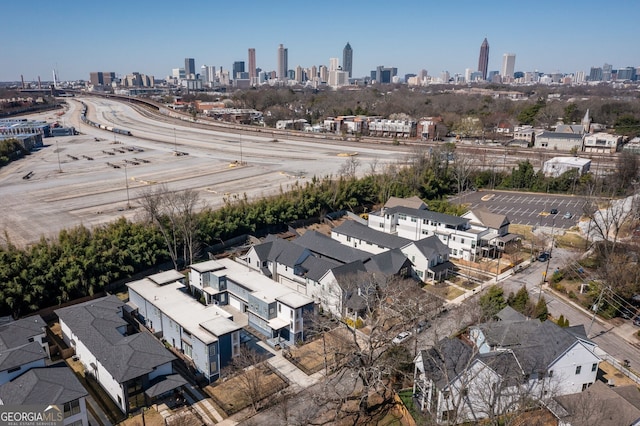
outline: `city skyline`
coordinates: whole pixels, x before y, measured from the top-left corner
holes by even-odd
[[[612,63],[614,69],[640,66],[635,40],[633,18],[640,10],[640,3],[625,1],[617,8],[600,8],[595,1],[587,0],[575,9],[543,0],[528,8],[527,14],[506,1],[479,10],[476,2],[462,0],[453,7],[437,3],[403,7],[391,7],[381,1],[361,2],[357,20],[349,13],[334,13],[345,4],[331,0],[319,7],[305,7],[274,9],[273,5],[257,3],[249,10],[240,5],[207,3],[198,6],[198,11],[153,7],[146,1],[106,8],[73,0],[65,3],[66,10],[50,10],[50,2],[35,0],[35,4],[26,10],[14,1],[4,6],[5,16],[29,16],[29,26],[19,19],[8,19],[0,31],[7,43],[3,46],[3,65],[0,69],[0,81],[19,81],[22,74],[26,81],[51,80],[55,68],[59,80],[87,80],[91,71],[111,70],[120,75],[137,72],[161,79],[183,64],[185,58],[194,58],[196,71],[203,65],[214,65],[229,71],[235,61],[247,61],[248,48],[255,49],[256,66],[265,71],[277,71],[277,48],[282,43],[287,50],[288,69],[326,65],[332,57],[343,58],[343,49],[348,41],[353,50],[352,77],[366,77],[379,66],[398,68],[398,76],[427,70],[431,76],[447,71],[452,75],[464,73],[467,68],[477,71],[479,45],[486,36],[491,48],[487,71],[501,70],[503,55],[510,51],[517,55],[516,71],[530,71],[572,73]],[[603,27],[603,23],[615,23],[615,31],[593,30]],[[57,24],[54,15],[64,17],[64,26]],[[194,36],[180,29],[183,22]],[[239,19],[215,18],[217,16],[231,16]],[[435,21],[426,16],[439,16]]]

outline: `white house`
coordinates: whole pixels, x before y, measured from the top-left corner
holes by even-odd
[[[411,261],[415,275],[420,280],[425,282],[430,280],[439,281],[446,279],[450,272],[453,270],[454,266],[449,260],[449,248],[436,236],[431,236],[417,241],[412,242],[401,249],[402,253]]]
[[[487,228],[472,226],[469,219],[423,209],[415,209],[402,206],[384,208],[377,212],[370,212],[368,219],[368,227],[414,241],[422,239],[435,234],[449,249],[451,257],[466,260],[474,260],[480,253],[481,237],[489,232]]]
[[[38,315],[23,318],[0,326],[0,384],[6,383],[22,374],[32,368],[40,367],[44,367],[49,357],[48,345],[46,341],[46,335],[45,330],[46,324],[43,319]]]
[[[46,406],[56,404],[65,426],[89,426],[86,404],[87,391],[78,380],[75,375],[64,362],[47,367],[33,368],[11,381],[0,386],[0,405],[41,405]]]
[[[569,152],[573,150],[578,151],[583,151],[583,135],[581,134],[556,132],[543,131],[535,136],[534,148],[537,148],[551,150]]]
[[[129,305],[141,323],[193,362],[194,367],[210,382],[219,378],[221,369],[230,363],[239,350],[241,325],[234,323],[232,315],[214,304],[206,306],[193,298],[183,283],[185,276],[173,270],[157,274],[127,284],[129,291]]]
[[[124,303],[112,295],[56,310],[65,343],[75,349],[76,355],[85,368],[85,373],[93,377],[125,414],[139,407],[139,395],[147,389],[155,382],[173,374],[172,362],[176,359],[163,345],[150,334],[145,332],[132,334],[127,333],[128,324],[123,318]]]
[[[594,353],[596,345],[586,337],[583,326],[561,328],[551,321],[525,320],[516,319],[481,324],[470,327],[468,338],[471,344],[464,343],[461,339],[443,339],[430,349],[419,353],[415,360],[414,392],[418,395],[421,409],[431,412],[439,423],[450,421],[457,423],[475,420],[506,412],[516,407],[518,398],[537,399],[544,402],[555,396],[579,393],[595,382],[600,360]]]

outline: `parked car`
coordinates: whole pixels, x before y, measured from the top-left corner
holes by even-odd
[[[405,331],[400,333],[395,337],[393,338],[392,343],[395,344],[399,344],[405,341],[410,338],[412,333],[409,331]]]
[[[640,328],[640,316],[638,316],[633,319],[633,323],[635,326],[639,326]]]
[[[564,219],[570,219],[572,218],[572,214],[570,212],[566,212],[563,216]]]
[[[430,324],[426,321],[421,321],[417,323],[416,328],[416,333],[420,333],[430,327]]]
[[[558,213],[558,210],[556,208],[552,208],[550,211],[550,214],[554,215]]]
[[[627,319],[631,319],[634,315],[632,311],[626,308],[622,308],[620,309],[619,310],[619,314],[622,318]]]
[[[540,255],[538,257],[538,261],[543,262],[547,261],[550,257],[550,255],[547,251],[540,253]]]

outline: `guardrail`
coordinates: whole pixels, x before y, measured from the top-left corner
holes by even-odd
[[[624,375],[635,382],[640,384],[640,377],[633,372],[630,367],[630,362],[627,360],[625,360],[621,363],[616,359],[607,353],[598,348],[595,349],[595,354],[612,365]]]

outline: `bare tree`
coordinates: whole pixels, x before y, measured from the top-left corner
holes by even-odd
[[[469,177],[473,171],[475,162],[473,158],[467,155],[456,153],[453,158],[453,177],[456,182],[458,197],[460,197],[461,193],[467,189]]]
[[[190,189],[180,192],[172,192],[163,184],[144,191],[140,194],[139,201],[146,215],[147,220],[155,226],[162,235],[175,268],[178,269],[178,261],[182,251],[182,259],[189,264],[193,262],[198,250],[198,243],[196,239],[197,221],[195,210],[199,200],[198,193]]]
[[[349,178],[355,178],[358,169],[360,165],[360,162],[355,156],[351,155],[342,165],[339,171],[339,175]]]
[[[255,350],[245,347],[241,347],[238,354],[234,357],[232,362],[229,366],[225,367],[224,376],[229,376],[237,373],[239,385],[247,395],[250,401],[254,412],[258,411],[260,401],[264,393],[264,384],[263,380],[264,374],[263,369],[267,367],[263,364],[266,359],[266,355]]]

